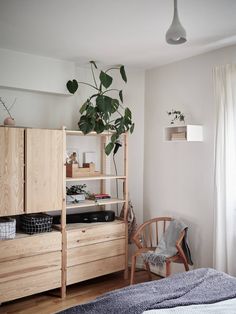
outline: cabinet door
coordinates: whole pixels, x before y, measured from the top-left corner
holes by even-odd
[[[63,188],[63,132],[59,130],[31,129],[26,129],[26,191],[25,200],[26,204],[25,209],[27,213],[46,211],[58,210],[62,208]]]
[[[17,128],[1,127],[0,130],[0,216],[22,214],[24,209],[24,166],[24,129]]]

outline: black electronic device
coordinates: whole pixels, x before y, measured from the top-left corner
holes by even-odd
[[[115,212],[110,210],[105,211],[105,210],[101,211],[86,212],[74,214],[68,214],[66,217],[66,222],[69,223],[85,223],[104,222],[110,222],[115,220]],[[56,224],[60,224],[60,216],[54,216],[53,223]]]

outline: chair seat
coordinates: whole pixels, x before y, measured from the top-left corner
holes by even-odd
[[[150,251],[153,251],[154,252],[156,248],[152,247],[148,247],[150,248],[143,248],[139,249],[134,253],[136,256],[137,257],[144,253],[146,253]],[[166,258],[166,261],[174,262],[178,262],[182,263],[182,260],[179,254],[176,254],[176,255],[169,257]]]

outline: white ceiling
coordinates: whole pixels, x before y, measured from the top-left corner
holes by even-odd
[[[46,56],[74,61],[80,64],[84,64],[89,60],[95,60],[105,64],[123,64],[134,67],[149,68],[165,64],[221,47],[236,43],[236,0],[178,0],[180,19],[187,32],[188,43],[177,46],[168,45],[165,41],[165,33],[171,22],[173,14],[173,0],[0,0],[0,48],[3,48]]]

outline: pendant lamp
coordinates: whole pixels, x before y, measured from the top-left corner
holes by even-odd
[[[179,20],[177,4],[177,0],[174,0],[174,14],[172,23],[168,30],[166,34],[166,40],[168,44],[172,44],[175,45],[184,43],[187,41],[186,36],[186,32]]]

